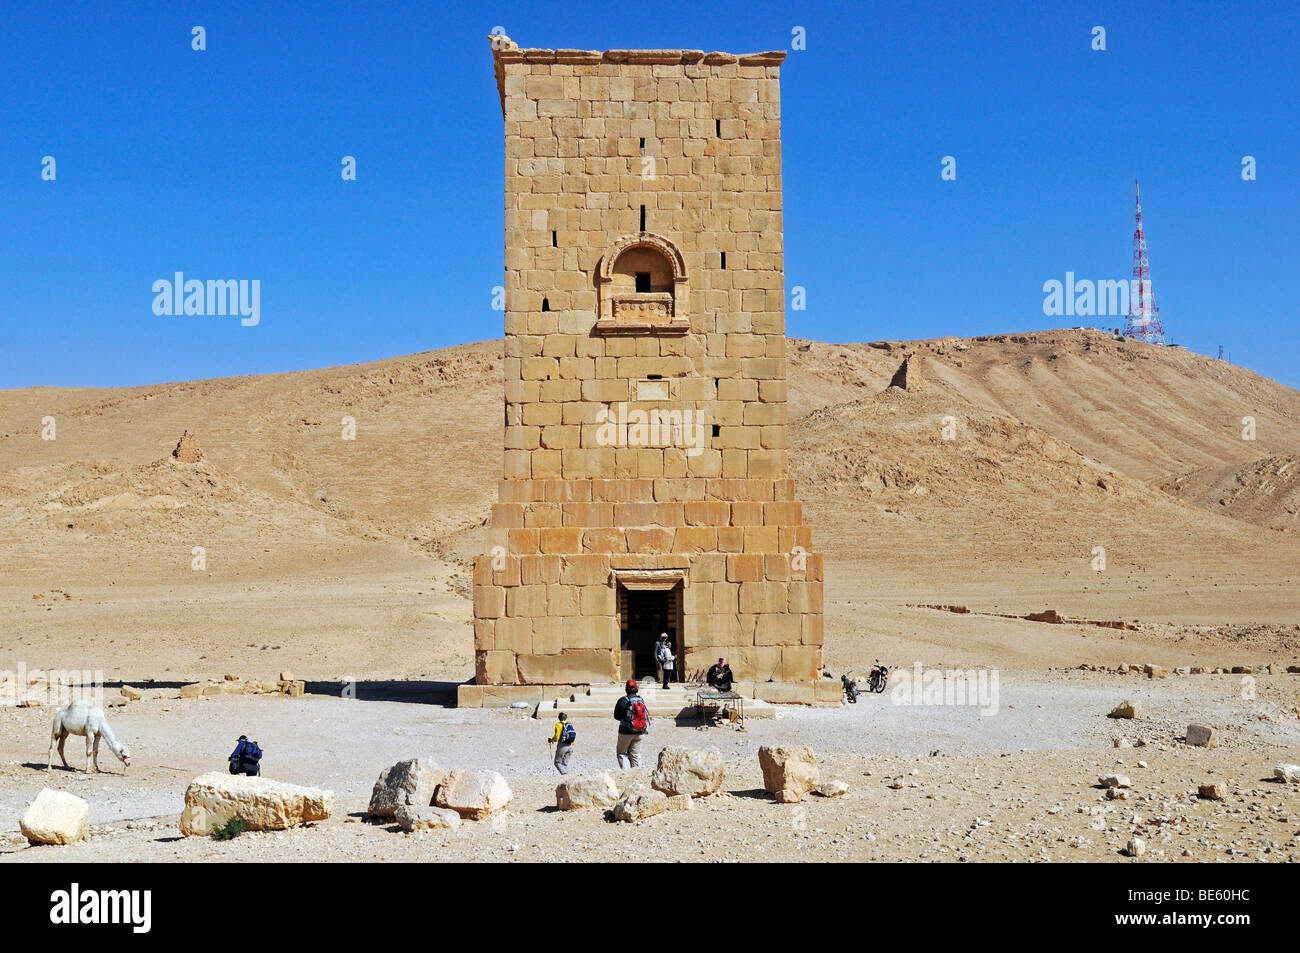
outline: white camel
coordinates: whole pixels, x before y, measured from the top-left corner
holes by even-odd
[[[117,740],[109,725],[103,710],[93,706],[86,699],[78,699],[57,712],[53,721],[47,770],[51,769],[56,746],[64,767],[70,768],[64,754],[64,745],[68,735],[80,735],[86,738],[86,755],[88,771],[99,772],[98,753],[101,738],[107,743],[109,750],[129,769],[131,757],[129,750]]]

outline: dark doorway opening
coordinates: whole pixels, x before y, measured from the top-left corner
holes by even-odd
[[[674,654],[680,658],[679,639],[681,602],[680,598],[681,586],[677,585],[670,589],[629,589],[619,586],[619,609],[623,658],[631,663],[631,670],[624,670],[621,677],[653,682],[656,677],[655,649],[660,634],[666,632]]]

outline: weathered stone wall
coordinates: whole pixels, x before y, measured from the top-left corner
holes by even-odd
[[[678,634],[681,671],[694,676],[722,655],[746,681],[808,682],[821,672],[822,569],[788,474],[778,71],[783,52],[740,56],[684,51],[523,51],[499,37],[493,49],[505,120],[506,339],[504,476],[491,520],[492,550],[475,562],[475,643],[479,684],[591,683],[621,679],[616,591],[620,574],[675,570],[683,579],[683,630]]]

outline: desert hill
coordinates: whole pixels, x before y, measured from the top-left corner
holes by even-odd
[[[193,657],[230,658],[229,643],[263,644],[272,629],[315,640],[308,658],[338,659],[353,650],[358,666],[405,676],[431,660],[468,658],[467,560],[482,549],[501,464],[503,343],[493,341],[339,368],[112,389],[42,387],[0,392],[0,564],[13,627],[37,633],[25,645],[75,637],[110,659],[107,631],[134,626],[145,641],[202,620]],[[1079,616],[1280,622],[1297,617],[1296,448],[1300,446],[1300,393],[1226,362],[1086,330],[929,341],[843,344],[789,342],[792,469],[828,566],[828,612],[852,612],[857,599],[885,605],[962,601],[1016,611],[1053,605]],[[187,429],[203,453],[195,463],[170,456]],[[887,387],[909,354],[909,389]],[[54,589],[74,594],[58,606],[33,597]],[[1107,551],[1108,572],[1088,570],[1098,545]],[[208,554],[204,572],[190,569],[195,545]],[[41,440],[42,419],[55,419],[56,439]],[[1241,439],[1245,416],[1254,417],[1256,440]],[[144,610],[126,592],[147,593]]]
[[[1237,519],[1284,531],[1300,530],[1300,457],[1293,452],[1268,456],[1238,464],[1203,468],[1162,481],[1159,486],[1166,492],[1211,510],[1216,510]]]

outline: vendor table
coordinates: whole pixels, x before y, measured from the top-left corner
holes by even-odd
[[[734,713],[730,720],[743,724],[744,718],[744,697],[733,691],[724,692],[708,687],[698,689],[696,696],[696,710],[701,721],[710,720],[715,720],[724,709]]]

